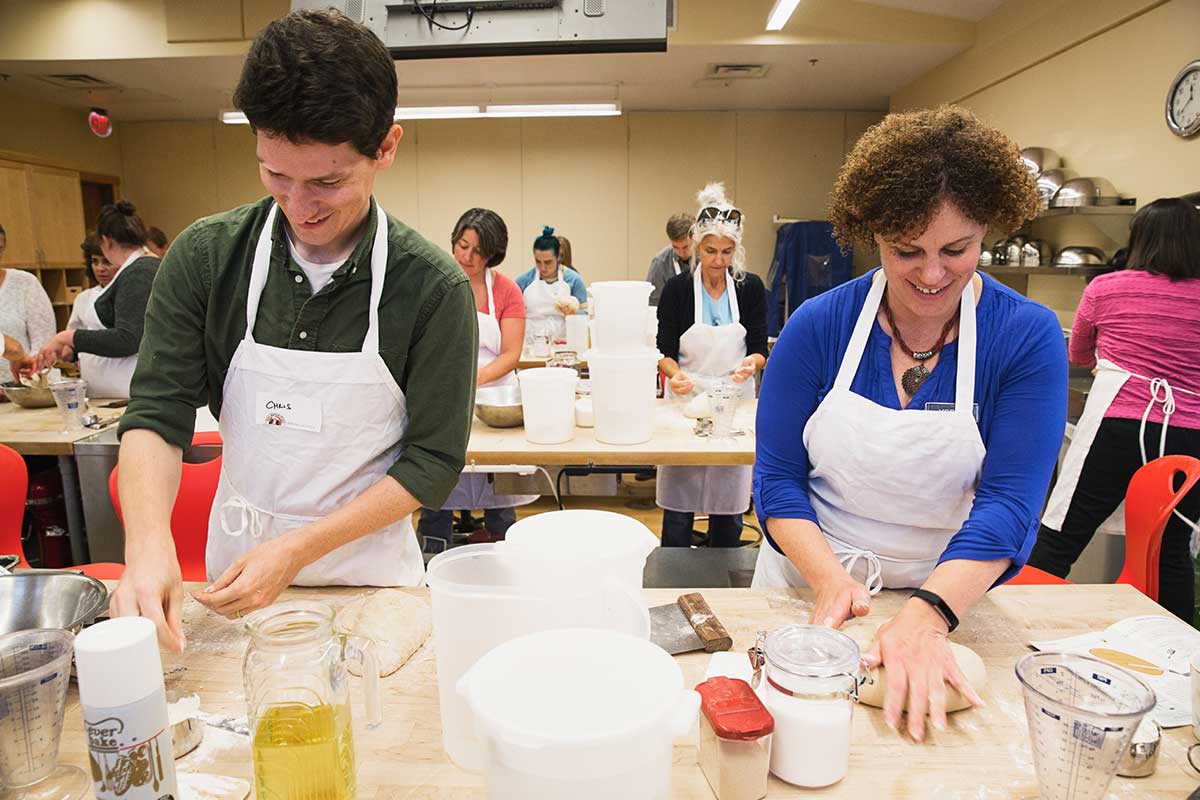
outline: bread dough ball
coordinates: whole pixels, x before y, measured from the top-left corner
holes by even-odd
[[[982,659],[971,648],[950,641],[950,647],[960,669],[977,693],[981,692],[987,683],[987,671]],[[886,666],[881,666],[869,671],[865,682],[859,687],[859,703],[882,709],[886,691]],[[882,624],[857,620],[845,622],[841,630],[854,639],[865,653],[874,640],[876,632]],[[946,684],[946,712],[955,712],[973,707],[970,703],[955,687]]]
[[[686,405],[683,412],[684,416],[693,419],[697,419],[708,418],[713,416],[711,405],[707,394],[701,393],[689,401]]]
[[[396,589],[382,589],[372,594],[358,598],[341,609],[335,618],[335,629],[340,633],[371,639],[375,644],[381,677],[392,674],[407,662],[422,646],[432,631],[431,608],[422,599]],[[360,675],[359,664],[351,662],[348,666],[352,674]]]

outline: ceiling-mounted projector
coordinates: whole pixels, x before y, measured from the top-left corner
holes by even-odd
[[[396,59],[407,59],[573,53],[653,52],[666,50],[668,0],[332,0],[292,0],[292,10],[336,8],[374,31]]]

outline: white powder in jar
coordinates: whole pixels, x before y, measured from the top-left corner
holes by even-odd
[[[852,702],[848,699],[808,699],[783,694],[763,681],[762,700],[775,719],[775,728],[770,757],[770,772],[786,782],[799,786],[812,788],[828,786],[841,780],[847,773],[851,732]]]

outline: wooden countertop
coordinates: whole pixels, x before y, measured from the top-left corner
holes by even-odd
[[[819,793],[830,798],[1023,798],[1037,796],[1024,708],[1012,665],[1027,651],[1026,641],[1098,630],[1128,615],[1166,612],[1128,586],[1080,585],[1063,587],[1003,587],[992,592],[973,610],[953,639],[976,649],[989,667],[989,685],[981,692],[987,707],[951,715],[948,729],[917,745],[888,729],[879,710],[859,706],[855,711],[849,773],[842,782]],[[358,681],[352,682],[359,798],[439,798],[463,800],[486,797],[482,778],[454,767],[442,750],[434,655],[430,642],[402,670],[383,680],[384,724],[374,731],[364,729]],[[213,616],[189,598],[183,614],[189,649],[184,655],[163,658],[169,688],[200,693],[202,711],[220,716],[245,716],[240,663],[245,641],[239,624]],[[736,652],[752,646],[757,630],[770,630],[802,618],[811,607],[807,590],[705,589],[704,594],[733,637]],[[1122,799],[1184,797],[1200,780],[1187,764],[1186,749],[1194,740],[1189,726],[1164,731],[1163,748],[1155,775],[1139,779],[1115,778],[1108,796]],[[207,726],[202,747],[176,763],[179,770],[253,778],[247,738]],[[709,800],[714,797],[697,763],[697,746],[676,745],[670,797]],[[61,751],[61,762],[86,767],[85,742],[75,688],[69,695]],[[320,598],[339,606],[363,589],[290,589],[287,598]],[[676,657],[689,686],[701,681],[709,657],[697,653]],[[875,600],[872,615],[885,619],[898,609],[906,595],[887,591]],[[768,798],[811,797],[818,793],[792,787],[772,778]],[[685,590],[645,590],[648,605],[668,603]],[[411,592],[427,597],[425,588]]]
[[[753,465],[755,453],[755,439],[753,432],[757,401],[743,401],[737,413],[735,426],[749,433],[723,440],[698,437],[692,433],[696,421],[682,416],[680,403],[661,399],[656,401],[654,434],[649,442],[635,445],[613,445],[596,442],[594,428],[576,428],[574,440],[556,445],[532,444],[526,441],[523,428],[491,428],[474,417],[466,458],[468,464],[486,465],[509,464],[557,465],[578,464],[610,465],[707,465],[716,466]]]
[[[0,403],[0,442],[24,455],[72,455],[74,442],[98,434],[99,430],[86,428],[69,433],[63,432],[62,416],[57,406],[37,409],[26,409],[10,401]],[[101,421],[118,418],[124,413],[124,408],[113,409],[101,407],[112,400],[89,398],[89,413],[97,414]],[[111,425],[100,430],[108,430]]]

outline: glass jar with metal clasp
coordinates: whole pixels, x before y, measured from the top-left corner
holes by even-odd
[[[559,349],[552,353],[546,360],[546,367],[562,367],[571,368],[580,374],[582,367],[582,363],[575,351],[566,349]]]
[[[848,768],[852,715],[861,681],[861,655],[859,645],[846,634],[823,626],[795,624],[781,628],[770,635],[760,631],[757,643],[749,652],[755,671],[753,681],[776,723],[770,762],[770,772],[790,784],[814,788],[832,785],[844,777]]]

